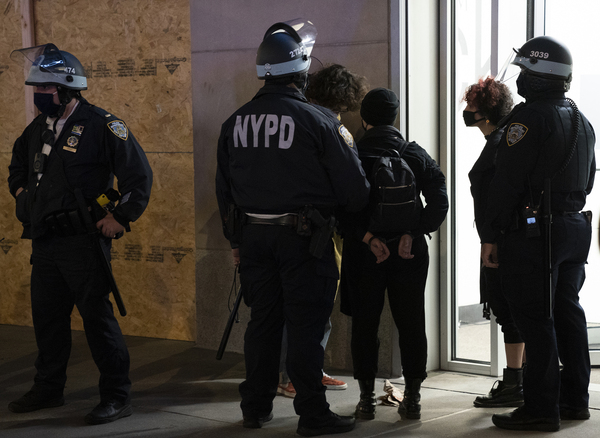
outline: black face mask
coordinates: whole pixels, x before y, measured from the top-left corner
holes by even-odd
[[[34,93],[34,103],[41,113],[45,115],[50,117],[54,117],[58,115],[61,108],[61,104],[54,104],[53,99],[54,95],[45,93]]]
[[[467,110],[463,111],[463,117],[465,124],[467,127],[472,126],[479,122],[480,121],[485,120],[485,117],[478,119],[475,118],[475,114],[478,112],[472,111],[465,111]]]
[[[517,93],[521,96],[525,98],[527,97],[527,87],[525,75],[522,73],[520,73],[516,81],[517,87]]]

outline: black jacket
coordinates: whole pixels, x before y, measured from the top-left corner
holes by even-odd
[[[216,193],[222,218],[226,219],[229,204],[234,203],[246,213],[278,214],[297,212],[307,204],[330,211],[339,206],[351,211],[360,210],[368,201],[369,185],[361,167],[352,137],[346,128],[337,120],[316,107],[309,104],[304,96],[296,89],[285,86],[266,84],[253,99],[233,114],[222,126],[217,153]]]
[[[414,142],[407,143],[397,129],[390,125],[375,126],[368,130],[358,142],[357,146],[360,153],[379,155],[376,149],[384,149],[391,148],[399,151],[406,146],[402,157],[412,170],[416,180],[418,192],[424,196],[426,204],[422,211],[418,227],[410,231],[415,238],[436,231],[444,220],[449,207],[446,189],[445,177],[437,164],[421,146]],[[368,229],[369,218],[367,209],[363,209],[360,213],[346,216],[343,225],[345,234],[350,234],[354,239],[362,240]],[[368,170],[369,164],[362,163]]]
[[[495,172],[496,157],[498,146],[504,131],[503,129],[499,129],[486,136],[486,143],[479,157],[468,174],[471,184],[471,193],[473,198],[474,204],[475,222],[480,239],[486,233],[485,228],[485,213],[487,208],[489,187]]]
[[[42,134],[47,128],[47,117],[41,114],[29,125],[14,144],[8,179],[10,191],[14,196],[20,187],[26,188],[17,198],[17,215],[24,227],[23,238],[36,238],[46,234],[47,228],[44,219],[50,214],[67,210],[77,210],[78,206],[73,189],[80,188],[86,200],[94,199],[113,186],[113,176],[117,177],[119,190],[123,197],[113,213],[116,220],[122,225],[127,226],[129,222],[137,220],[148,204],[152,182],[152,171],[144,152],[123,121],[101,109],[90,104],[84,99],[80,99],[79,105],[67,120],[48,157],[45,170],[38,184],[38,175],[33,170],[35,154],[41,152],[43,144]]]
[[[551,206],[553,212],[579,211],[585,206],[586,196],[591,192],[596,170],[594,149],[595,135],[592,126],[582,113],[577,143],[572,156],[563,172],[557,173],[567,161],[571,149],[573,110],[562,92],[548,92],[545,96],[527,101],[526,105],[516,109],[509,119],[498,148],[496,171],[490,186],[488,203],[485,218],[487,223],[485,227],[486,232],[482,239],[483,243],[495,243],[501,230],[510,229],[514,224],[520,210],[527,204],[538,205],[541,200],[545,177],[552,177]]]

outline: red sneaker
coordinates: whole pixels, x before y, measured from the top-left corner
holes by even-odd
[[[277,393],[289,398],[294,398],[296,394],[296,391],[291,381],[286,384],[279,384],[277,389]]]
[[[343,382],[343,381],[332,378],[332,377],[325,373],[323,373],[322,384],[329,390],[343,390],[347,388],[348,387],[347,383]]]

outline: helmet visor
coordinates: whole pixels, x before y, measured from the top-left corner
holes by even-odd
[[[299,18],[287,22],[297,33],[299,37],[300,37],[305,48],[305,52],[308,57],[310,57],[313,48],[316,40],[317,32],[316,28],[311,21]]]
[[[513,49],[505,61],[497,75],[495,79],[506,84],[510,83],[514,83],[521,71],[521,65],[515,62],[517,54]]]
[[[66,59],[57,47],[53,44],[46,44],[38,46],[20,49],[13,51],[10,56],[12,60],[22,65],[29,74],[26,84],[33,85],[44,83],[52,83],[63,84],[65,75],[76,75],[84,78],[86,75],[84,71],[77,71],[73,66],[69,66]]]
[[[303,48],[303,53],[309,58],[316,40],[317,32],[315,27],[310,21],[300,18],[288,21],[277,23],[272,26],[266,31],[265,38],[272,34],[280,33],[281,32],[290,34]]]

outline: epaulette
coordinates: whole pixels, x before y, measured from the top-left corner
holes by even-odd
[[[98,114],[106,120],[106,125],[114,135],[122,140],[126,141],[128,138],[129,131],[127,126],[124,121],[109,113],[103,109],[95,106],[91,106],[93,111]]]
[[[91,107],[92,111],[93,111],[105,119],[110,121],[111,120],[117,119],[118,118],[114,115],[99,107],[92,105]]]

